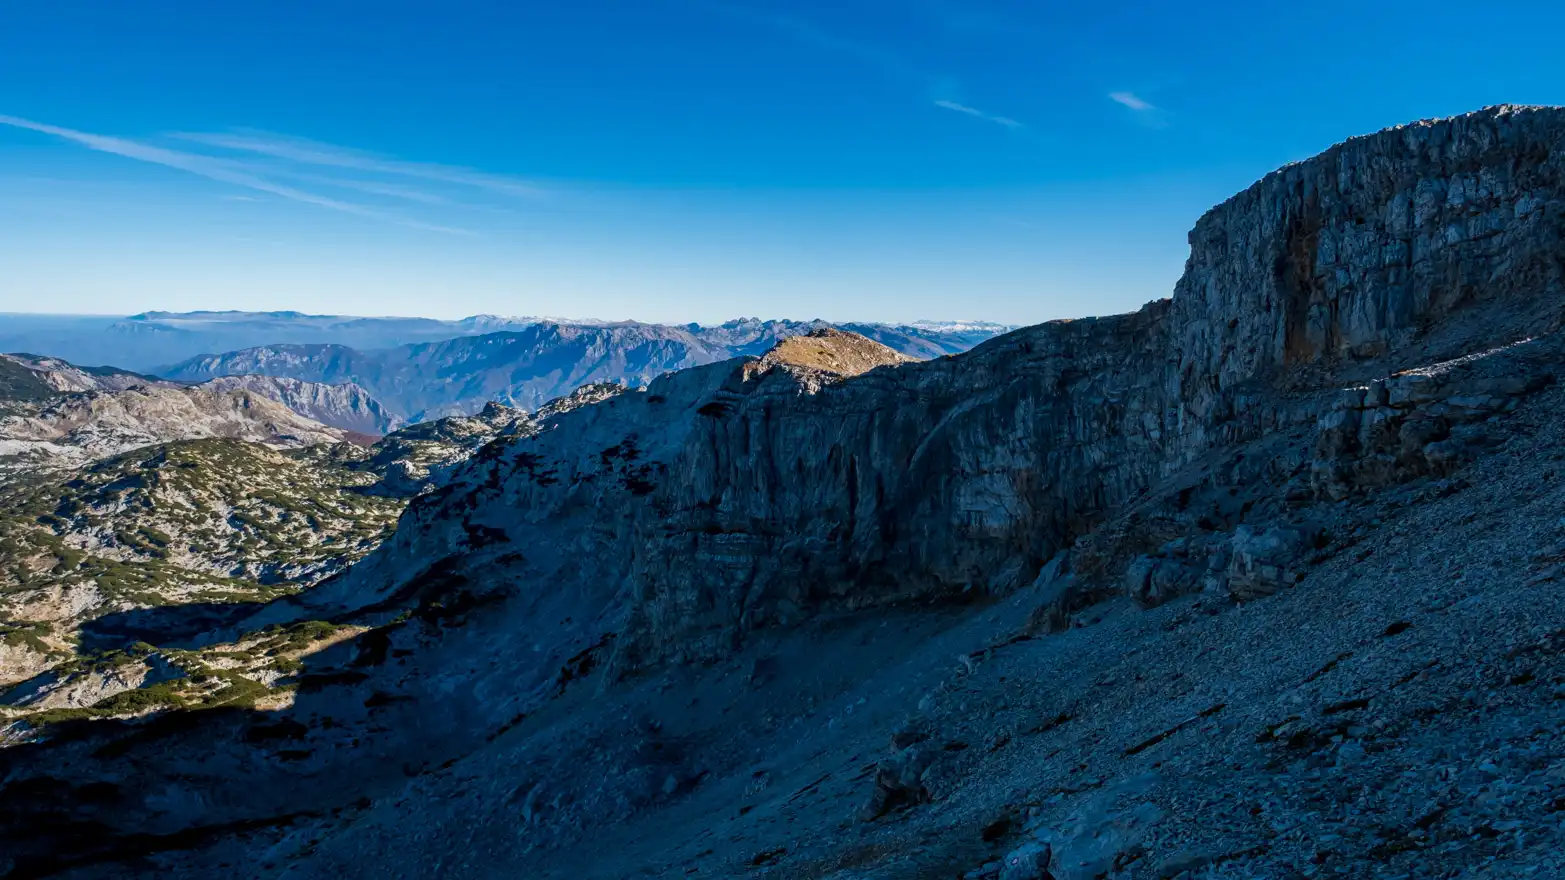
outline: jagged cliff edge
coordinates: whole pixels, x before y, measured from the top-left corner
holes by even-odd
[[[493,587],[571,595],[595,611],[593,630],[618,631],[616,666],[623,671],[666,660],[720,657],[756,627],[788,622],[817,611],[1026,585],[1048,560],[1177,472],[1234,465],[1208,461],[1222,449],[1273,435],[1310,435],[1341,405],[1339,391],[1410,367],[1493,347],[1557,328],[1565,267],[1565,109],[1502,107],[1358,137],[1269,175],[1201,217],[1190,236],[1191,254],[1173,296],[1126,315],[1045,324],[1010,333],[961,356],[876,370],[811,388],[783,371],[751,377],[733,362],[688,370],[558,419],[550,431],[479,456],[456,483],[410,510],[393,541],[318,598],[352,607],[391,594],[433,571],[463,573]],[[1327,492],[1354,475],[1312,465],[1299,445],[1228,478],[1291,480],[1299,491]],[[1236,526],[1243,512],[1215,510],[1218,529]],[[1435,465],[1400,459],[1390,469]]]

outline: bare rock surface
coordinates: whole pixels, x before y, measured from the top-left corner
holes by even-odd
[[[284,405],[249,391],[232,391],[187,387],[161,383],[135,385],[119,390],[89,390],[40,401],[0,417],[0,474],[74,467],[135,448],[169,441],[214,438],[236,439],[284,447],[297,447],[343,442],[345,433],[295,413]]]
[[[0,355],[0,359],[29,372],[55,392],[67,393],[89,391],[119,391],[142,385],[170,384],[152,377],[113,368],[95,367],[81,367],[57,358],[15,353]]]
[[[856,376],[880,366],[914,362],[914,358],[903,355],[890,348],[860,335],[829,328],[822,328],[803,335],[786,338],[769,350],[757,363],[757,369],[763,371],[778,366],[791,367],[822,372],[844,377]]]
[[[395,497],[411,497],[440,487],[476,452],[500,439],[529,436],[537,431],[540,422],[576,408],[604,400],[626,390],[624,386],[611,383],[593,383],[580,388],[569,395],[546,403],[534,413],[491,401],[473,416],[450,416],[401,428],[376,442],[360,468],[379,474],[380,480],[370,492]]]
[[[296,413],[329,426],[373,437],[379,437],[399,427],[403,421],[392,414],[366,390],[352,383],[332,385],[287,378],[253,375],[219,377],[202,383],[199,387],[217,391],[248,391],[281,403]]]

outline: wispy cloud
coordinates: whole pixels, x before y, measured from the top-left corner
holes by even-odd
[[[345,212],[371,216],[375,214],[372,209],[271,182],[239,169],[235,164],[211,157],[168,149],[145,143],[117,137],[89,133],[0,114],[0,124],[61,137],[93,150],[182,170],[218,181],[270,193],[285,198]]]
[[[791,15],[761,10],[725,2],[698,2],[702,7],[719,14],[740,19],[769,28],[807,46],[853,59],[877,69],[889,78],[909,81],[919,85],[925,94],[936,106],[975,117],[1012,129],[1021,129],[1026,127],[1014,118],[985,112],[950,97],[955,88],[955,82],[947,77],[929,75],[918,65],[899,54],[876,45],[842,38],[828,32],[807,21]]]
[[[375,181],[320,175],[292,169],[274,168],[270,173],[313,184],[348,189],[363,193],[407,201],[429,206],[443,206],[456,204],[451,198],[413,187]]]
[[[1111,100],[1137,112],[1144,112],[1157,111],[1157,107],[1133,93],[1128,91],[1115,91],[1107,95]]]
[[[310,166],[335,168],[412,178],[471,187],[513,196],[536,196],[543,193],[543,188],[529,182],[460,167],[402,161],[320,142],[259,131],[243,130],[229,133],[201,133],[181,132],[171,135],[182,140],[243,154],[258,155]]]
[[[1133,92],[1127,91],[1115,91],[1108,94],[1109,99],[1128,109],[1132,118],[1143,126],[1155,129],[1160,129],[1168,126],[1170,113]]]
[[[86,132],[7,115],[0,115],[0,124],[58,137],[96,151],[179,170],[215,181],[338,212],[395,223],[413,228],[452,234],[474,234],[467,230],[408,217],[391,211],[329,196],[276,181],[273,177],[289,175],[250,162],[174,149],[132,139]],[[328,186],[372,192],[364,187],[373,185],[355,181],[323,179]]]
[[[1023,123],[1009,117],[990,114],[978,109],[951,100],[934,100],[935,106],[965,114],[989,122],[1009,128],[1020,129],[1025,127]]]

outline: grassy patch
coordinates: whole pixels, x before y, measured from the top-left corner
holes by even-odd
[[[44,622],[29,622],[18,624],[0,623],[0,642],[9,647],[16,648],[24,647],[37,653],[48,655],[57,653],[42,638],[52,634],[52,626]]]

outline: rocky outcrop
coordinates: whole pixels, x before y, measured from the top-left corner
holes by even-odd
[[[261,375],[224,376],[204,383],[200,387],[215,391],[248,391],[278,402],[299,414],[332,427],[374,437],[379,437],[399,427],[402,421],[387,411],[383,405],[360,386],[350,383],[334,385]]]
[[[90,391],[119,391],[139,386],[169,384],[152,377],[112,368],[100,367],[80,367],[60,359],[26,354],[3,354],[0,358],[32,373],[44,384],[57,393],[68,393]]]
[[[785,372],[720,364],[656,380],[646,391],[560,418],[558,431],[515,443],[471,473],[436,503],[417,505],[385,553],[395,568],[365,567],[366,579],[391,578],[414,559],[464,554],[464,543],[439,536],[453,522],[490,521],[524,544],[563,520],[593,539],[568,539],[597,564],[577,575],[536,563],[527,576],[564,586],[588,577],[628,583],[634,595],[617,659],[626,669],[670,657],[719,656],[752,628],[784,622],[816,609],[1005,590],[1029,583],[1044,561],[1166,479],[1246,440],[1313,434],[1344,386],[1557,327],[1565,235],[1565,110],[1501,107],[1454,119],[1414,124],[1355,139],[1271,175],[1203,216],[1191,234],[1191,256],[1173,297],[1128,315],[1045,324],[1008,334],[963,355],[810,387]],[[1293,453],[1250,465],[1250,478],[1288,480],[1310,465]],[[585,528],[578,511],[588,500],[617,515]],[[1240,526],[1243,511],[1230,511],[1216,529]],[[1421,436],[1420,455],[1439,432]]]
[[[126,658],[124,663],[98,665],[86,664],[65,674],[40,676],[0,694],[0,705],[38,710],[87,708],[121,694],[184,677],[185,673],[162,655],[153,654],[143,658]]]
[[[498,440],[532,435],[538,431],[540,424],[566,412],[605,400],[625,391],[625,386],[610,383],[594,383],[578,389],[570,395],[550,401],[533,413],[491,401],[473,416],[453,416],[415,424],[395,431],[374,444],[367,457],[354,465],[361,470],[376,474],[381,479],[366,492],[389,497],[412,497],[441,487],[458,468],[476,453]]]
[[[0,419],[0,475],[8,471],[73,467],[139,447],[179,440],[218,438],[242,440],[282,447],[296,447],[343,442],[344,433],[298,414],[279,403],[249,391],[226,391],[163,384],[137,385],[118,391],[89,391],[65,395]]]
[[[1395,374],[1340,391],[1317,420],[1316,456],[1311,471],[1312,486],[1320,496],[1340,501],[1354,495],[1418,477],[1446,475],[1490,441],[1490,421],[1515,410],[1523,398],[1553,381],[1552,362],[1558,353],[1552,340],[1527,339],[1507,346]]]
[[[724,351],[730,356],[760,355],[784,339],[822,329],[831,328],[860,335],[915,359],[929,359],[962,352],[1016,327],[988,322],[917,322],[910,324],[892,324],[857,322],[829,324],[823,321],[762,320],[754,318],[741,318],[714,325],[687,324],[688,329],[709,345]]]
[[[528,425],[530,421],[525,411],[491,402],[473,417],[455,416],[418,423],[395,431],[380,440],[371,448],[369,457],[359,466],[380,475],[381,480],[369,491],[389,497],[411,497],[436,487],[475,452],[515,425]]]
[[[877,367],[913,362],[914,359],[863,336],[831,328],[820,328],[805,334],[782,339],[755,363],[753,375],[775,368],[782,368],[802,374],[815,373],[827,381],[859,375]]]

